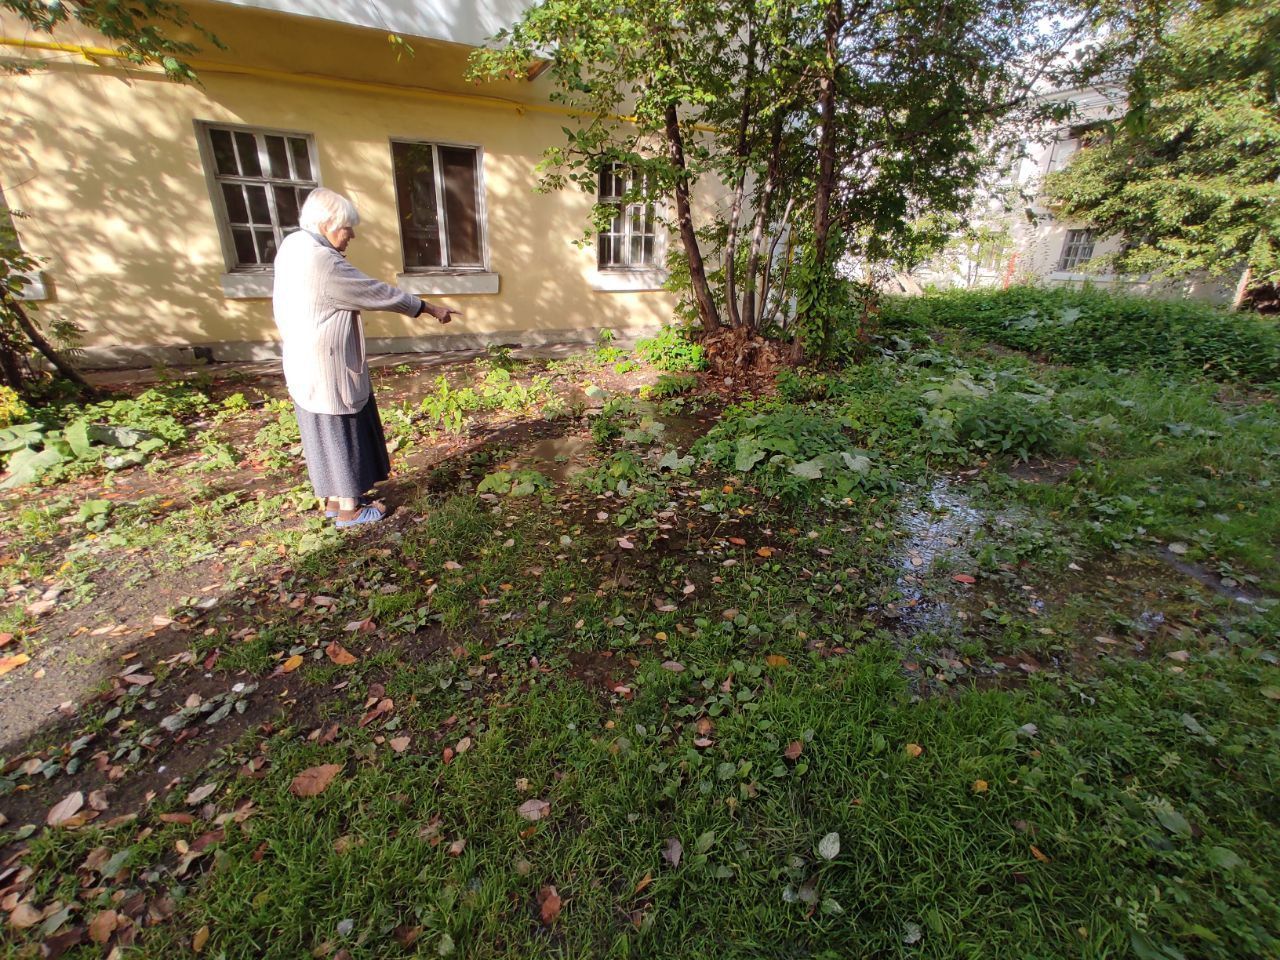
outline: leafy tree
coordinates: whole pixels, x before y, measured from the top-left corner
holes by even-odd
[[[900,247],[942,241],[937,231],[919,232],[929,215],[963,211],[1001,123],[1034,108],[1028,93],[1069,39],[1080,35],[1088,16],[1062,21],[1066,0],[931,0],[909,5],[884,0],[544,0],[472,61],[477,76],[498,76],[522,69],[532,57],[549,58],[556,98],[576,109],[564,145],[549,149],[542,163],[545,188],[574,185],[593,193],[603,164],[622,162],[645,170],[672,201],[681,262],[696,316],[708,334],[729,326],[753,334],[773,321],[784,294],[796,296],[801,313],[800,335],[811,352],[830,353],[848,307],[849,290],[836,267],[843,259],[886,260]],[[692,198],[710,177],[728,187],[729,202],[699,223]],[[784,234],[800,254],[776,277],[774,252]]]
[[[1062,171],[1046,179],[1046,190],[1059,216],[1093,223],[1101,235],[1123,237],[1125,249],[1108,259],[1117,270],[1174,279],[1199,272],[1218,277],[1240,274],[1237,303],[1251,285],[1280,281],[1280,7],[1272,0],[1213,0],[1180,5],[1167,28],[1138,51],[1126,79],[1129,107],[1122,120],[1099,133]],[[1110,44],[1114,48],[1137,41],[1127,32]]]
[[[196,81],[196,74],[183,58],[197,51],[193,42],[176,38],[175,31],[191,28],[215,45],[220,45],[217,39],[194,23],[184,8],[167,0],[134,0],[126,5],[115,0],[0,0],[0,10],[13,14],[30,30],[50,34],[73,20],[93,30],[115,43],[118,53],[133,63],[159,65],[171,79],[181,82]],[[26,356],[33,345],[60,373],[89,393],[93,390],[63,355],[56,350],[17,295],[24,282],[21,275],[38,268],[38,262],[22,250],[13,221],[23,215],[6,207],[0,190],[0,381],[18,391],[29,385],[24,369]],[[39,66],[39,61],[5,60],[2,69],[12,73],[25,73]]]

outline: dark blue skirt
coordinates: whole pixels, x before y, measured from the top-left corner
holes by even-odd
[[[369,491],[376,483],[386,480],[390,474],[390,462],[383,428],[374,398],[371,394],[364,407],[355,414],[316,414],[294,406],[311,483],[316,493],[321,497],[355,498]]]

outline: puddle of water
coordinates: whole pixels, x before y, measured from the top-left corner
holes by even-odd
[[[897,620],[900,627],[915,632],[955,633],[960,631],[962,617],[952,604],[932,596],[926,597],[923,587],[925,577],[939,558],[963,554],[962,545],[972,540],[989,517],[985,512],[974,507],[970,498],[955,486],[948,477],[936,480],[924,495],[906,505],[897,518],[897,525],[905,531],[896,565],[899,571],[896,586],[901,599],[886,608],[886,612]]]
[[[520,458],[521,465],[537,470],[555,482],[562,482],[587,468],[587,460],[594,446],[589,438],[574,436],[543,439],[526,450]]]

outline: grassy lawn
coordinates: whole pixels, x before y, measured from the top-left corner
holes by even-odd
[[[663,374],[609,346],[557,367],[501,362],[440,384],[403,371],[381,385],[402,463],[397,512],[377,528],[343,535],[305,512],[287,419],[214,385],[173,415],[183,429],[148,474],[69,470],[4,516],[7,647],[33,657],[0,683],[30,686],[72,648],[90,665],[103,655],[59,636],[158,617],[111,647],[91,697],[10,747],[0,766],[0,956],[273,957],[1275,957],[1280,951],[1280,819],[1275,784],[1280,773],[1280,562],[1280,420],[1265,330],[1242,363],[1209,364],[1198,352],[1066,355],[1069,336],[1013,342],[1032,306],[995,302],[893,305],[877,355],[837,373],[781,373],[775,395],[727,404],[688,374]],[[55,614],[30,613],[37,589],[64,584]],[[574,397],[609,373],[614,387],[589,411]],[[634,396],[621,377],[647,371],[649,388]],[[1044,317],[1078,305],[1038,301]]]

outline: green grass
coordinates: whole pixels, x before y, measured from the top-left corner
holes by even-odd
[[[688,462],[626,402],[596,420],[601,463],[575,482],[519,498],[480,499],[473,489],[496,462],[484,456],[405,510],[420,521],[343,537],[314,520],[259,535],[289,558],[262,577],[251,552],[232,563],[242,591],[190,634],[198,658],[222,651],[212,675],[219,687],[265,678],[290,655],[303,655],[261,718],[126,824],[32,833],[25,858],[33,904],[71,903],[76,924],[134,893],[173,898],[174,918],[142,929],[128,957],[183,957],[206,927],[205,957],[983,957],[1265,958],[1280,952],[1280,835],[1274,785],[1280,773],[1280,605],[1232,603],[1173,573],[1155,554],[1166,541],[1185,542],[1185,557],[1252,587],[1277,589],[1277,512],[1272,506],[1280,421],[1270,396],[1185,375],[1044,366],[1019,356],[994,356],[966,333],[933,340],[911,333],[886,356],[845,372],[786,376],[774,401],[730,408]],[[186,675],[180,667],[119,703],[86,706],[80,726],[100,737],[76,756],[107,748],[130,780],[174,759],[153,701]],[[268,523],[284,503],[213,501],[146,527],[146,512],[115,508],[101,537],[146,550],[179,540],[181,557],[199,556],[233,528]],[[978,518],[918,568],[903,555],[912,517],[945,521],[928,496],[940,481]],[[55,750],[50,776],[7,773],[0,789],[72,790],[71,755]],[[965,614],[913,631],[888,615],[909,596]],[[298,772],[324,763],[342,768],[326,792],[304,800],[288,790]],[[234,811],[250,811],[180,875],[180,852]],[[33,547],[72,506],[6,520]],[[1068,462],[1055,484],[1017,480],[1013,466],[1045,457]],[[117,875],[88,881],[79,867],[98,846],[121,858]],[[539,896],[554,885],[563,904],[553,923],[540,918]],[[374,683],[395,708],[362,724]],[[531,798],[550,802],[549,816],[532,824],[517,812]],[[321,652],[336,638],[358,659],[338,667]],[[39,937],[13,935],[0,956],[25,956]],[[186,807],[186,792],[216,783],[207,807]],[[162,822],[159,811],[192,811],[194,824]],[[371,616],[374,632],[342,629]],[[336,722],[332,741],[311,736]]]

